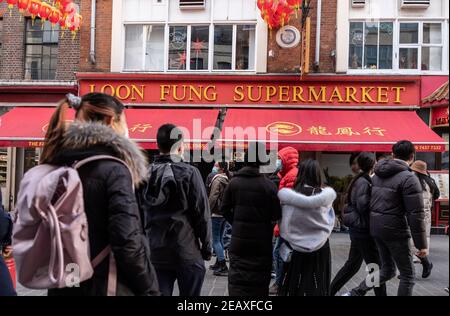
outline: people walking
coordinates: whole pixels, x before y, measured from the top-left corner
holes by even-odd
[[[91,259],[95,258],[110,245],[112,252],[108,257],[114,256],[117,270],[117,278],[116,295],[158,295],[158,286],[155,273],[150,260],[150,254],[133,188],[139,186],[144,179],[146,171],[146,160],[144,155],[135,143],[127,139],[128,131],[123,104],[111,96],[100,93],[90,93],[80,98],[72,95],[62,101],[51,118],[48,129],[40,163],[62,166],[72,166],[75,162],[98,155],[105,155],[120,159],[124,162],[105,159],[87,163],[78,169],[83,189],[84,208],[87,218]],[[49,296],[71,295],[82,296],[106,295],[108,291],[108,275],[110,271],[109,260],[104,259],[95,269],[92,278],[81,283],[79,287],[68,287],[60,289],[52,289],[48,291]],[[75,122],[67,126],[66,113],[70,106],[75,110]]]
[[[371,175],[375,162],[373,155],[366,152],[361,152],[357,158],[357,162],[360,172],[353,180],[350,185],[347,194],[347,205],[344,214],[344,223],[349,229],[351,242],[349,256],[346,262],[336,275],[331,285],[331,295],[334,296],[360,269],[363,260],[367,265],[374,264],[380,267],[380,261],[378,251],[375,243],[373,239],[370,235],[369,218],[370,220],[370,203],[372,187],[372,182]],[[344,296],[363,296],[373,287],[366,284],[366,279],[359,286],[344,294]],[[386,296],[386,284],[374,288],[375,296]]]
[[[9,215],[5,211],[2,204],[2,197],[0,193],[0,296],[17,296],[14,286],[10,273],[6,264],[4,258],[10,256],[12,251],[11,244],[12,227],[13,223]]]
[[[178,282],[180,296],[200,296],[206,271],[205,262],[211,260],[212,250],[211,214],[208,198],[203,180],[198,169],[183,161],[184,146],[182,131],[173,124],[164,124],[157,131],[157,142],[160,153],[156,158],[150,169],[148,183],[142,194],[143,205],[146,229],[151,250],[152,262],[155,267],[162,296],[172,296],[175,281]]]
[[[397,296],[411,296],[413,292],[415,275],[414,266],[409,244],[409,240],[412,236],[415,247],[420,250],[416,254],[421,258],[426,257],[428,253],[423,195],[423,191],[418,178],[414,174],[409,167],[414,160],[415,150],[414,145],[409,141],[399,141],[392,147],[393,159],[385,159],[378,162],[375,168],[375,174],[372,180],[372,194],[370,208],[371,212],[370,223],[370,231],[376,242],[379,252],[381,262],[380,279],[380,284],[387,282],[396,275],[396,266],[400,272],[400,281]]]
[[[426,162],[420,160],[416,160],[411,166],[411,168],[419,179],[423,192],[424,209],[425,215],[426,231],[428,250],[429,251],[430,247],[431,233],[432,211],[433,201],[439,198],[440,194],[439,190],[437,186],[433,180],[428,174],[427,166]],[[428,278],[431,274],[433,268],[433,264],[430,260],[428,255],[419,259],[423,268],[422,278]],[[415,252],[417,250],[412,247],[412,248]],[[415,256],[414,252],[412,256]]]
[[[329,241],[335,222],[335,214],[332,206],[337,194],[331,187],[324,187],[319,162],[309,159],[300,163],[295,189],[282,189],[278,194],[283,209],[280,227],[281,236],[285,241],[280,251],[283,255],[283,259],[286,263],[284,279],[281,290],[281,296],[328,296],[331,278],[331,255]]]
[[[272,242],[274,223],[281,217],[281,209],[277,194],[277,186],[260,172],[260,167],[267,161],[265,144],[250,143],[245,156],[245,167],[236,173],[225,191],[222,208],[225,217],[233,227],[230,252],[229,289],[230,296],[268,296],[271,277],[272,263]]]
[[[226,222],[221,209],[221,205],[226,187],[229,183],[229,179],[228,162],[219,162],[216,174],[211,181],[211,187],[209,197],[209,201],[212,217],[213,248],[217,258],[215,264],[210,267],[214,272],[214,275],[219,276],[228,276],[228,267],[226,262],[224,246],[224,234],[226,226]]]

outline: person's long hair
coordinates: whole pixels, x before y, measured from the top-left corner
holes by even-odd
[[[113,121],[119,122],[125,106],[115,98],[109,95],[101,93],[90,93],[80,98],[72,96],[68,96],[60,102],[56,110],[51,117],[45,137],[45,144],[40,159],[40,163],[50,163],[56,154],[61,148],[61,144],[68,125],[66,115],[69,108],[73,108],[76,112],[75,119],[84,122],[97,122],[108,125]]]
[[[218,162],[219,167],[227,177],[229,179],[231,179],[231,174],[229,170],[229,163],[225,161],[220,161],[222,162]]]
[[[295,185],[295,191],[305,194],[310,195],[314,192],[315,194],[320,193],[323,186],[323,179],[320,166],[317,160],[308,159],[299,163],[298,169],[298,173]],[[312,187],[309,189],[307,189],[307,186]]]
[[[373,154],[366,152],[362,152],[358,155],[357,160],[357,162],[361,172],[356,176],[351,181],[347,190],[347,197],[346,199],[348,203],[350,200],[351,193],[357,180],[365,176],[365,177],[370,176],[370,172],[371,172],[375,164],[375,159],[373,155]]]

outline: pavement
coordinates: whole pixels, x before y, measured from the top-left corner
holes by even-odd
[[[449,296],[443,289],[449,285],[449,237],[440,235],[433,235],[431,241],[430,258],[434,265],[432,275],[427,279],[422,279],[421,276],[422,269],[420,265],[416,265],[417,276],[416,285],[414,289],[414,296]],[[332,271],[333,277],[344,264],[348,256],[350,242],[348,234],[342,233],[336,233],[331,236],[330,241],[332,253]],[[211,271],[208,270],[202,291],[202,296],[228,296],[227,281],[227,277],[217,277],[213,276]],[[359,284],[366,277],[365,266],[363,265],[359,272],[338,294],[339,295],[348,291]],[[18,285],[18,296],[45,296],[47,291],[40,291],[30,290]],[[389,296],[396,296],[399,280],[395,278],[388,283],[387,289]],[[372,290],[367,296],[374,296]],[[176,289],[174,295],[178,295]]]

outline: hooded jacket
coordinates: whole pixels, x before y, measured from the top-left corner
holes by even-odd
[[[223,213],[220,207],[223,199],[224,192],[226,188],[229,183],[228,177],[224,174],[216,174],[211,183],[211,187],[209,197],[209,202],[212,215],[223,216]]]
[[[279,151],[278,155],[282,161],[283,167],[279,174],[280,179],[281,179],[279,187],[280,190],[284,188],[293,188],[297,180],[298,170],[299,154],[297,150],[291,147],[285,147]]]
[[[72,166],[74,162],[96,155],[111,155],[124,161],[131,169],[132,175],[122,163],[110,160],[104,160],[94,161],[83,166],[78,169],[84,192],[85,211],[87,216],[91,258],[95,258],[106,246],[110,245],[114,254],[117,266],[117,295],[159,295],[158,283],[150,258],[150,252],[144,231],[135,195],[132,188],[132,183],[136,186],[142,182],[146,174],[146,160],[144,155],[135,143],[128,139],[117,134],[109,127],[96,123],[72,123],[62,141],[62,148],[53,160],[52,164]],[[93,277],[82,283],[79,287],[49,290],[49,295],[106,296],[107,279],[109,271],[109,258],[105,260],[95,268]]]
[[[387,159],[379,162],[375,168],[375,174],[372,180],[372,194],[370,206],[371,215],[370,220],[370,231],[372,236],[378,238],[385,240],[394,240],[412,237],[415,245],[417,249],[427,249],[424,206],[422,188],[418,179],[410,169],[406,162],[395,159]]]
[[[152,262],[157,269],[175,269],[184,264],[193,264],[208,259],[212,253],[212,236],[210,208],[203,180],[198,169],[184,162],[174,162],[170,155],[161,155],[156,157],[154,163],[150,169],[148,182],[140,194],[140,198],[145,218],[145,227],[152,254]]]
[[[335,214],[332,206],[337,194],[332,188],[328,187],[323,189],[321,193],[311,196],[307,196],[290,189],[281,189],[278,194],[282,207],[282,215],[280,227],[281,237],[289,243],[293,249],[299,252],[308,253],[316,251],[322,248],[326,243],[333,229],[335,222]]]

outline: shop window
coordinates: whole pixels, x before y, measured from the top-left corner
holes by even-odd
[[[256,31],[255,25],[235,25],[231,24],[223,25],[165,25],[125,24],[125,31],[124,71],[202,71],[225,70],[255,70]],[[209,34],[212,29],[213,34]]]
[[[349,61],[349,69],[392,69],[393,43],[393,22],[351,22],[350,25]]]
[[[56,76],[58,52],[59,25],[52,27],[51,23],[47,21],[42,25],[42,21],[39,19],[35,19],[33,24],[32,19],[26,19],[25,52],[25,79],[40,80],[54,80]]]

